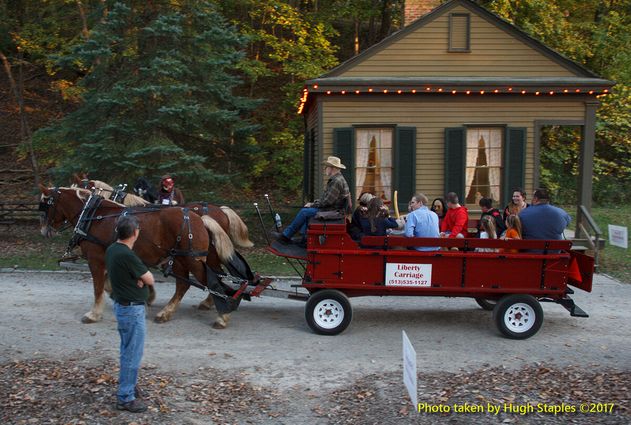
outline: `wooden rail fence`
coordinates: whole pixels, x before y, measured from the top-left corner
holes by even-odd
[[[7,202],[0,202],[0,225],[9,225],[29,221],[35,221],[39,219],[38,203],[33,201],[24,202],[14,201],[9,201]]]

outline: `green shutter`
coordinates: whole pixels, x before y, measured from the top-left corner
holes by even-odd
[[[465,177],[466,155],[466,128],[445,128],[445,171],[444,190],[445,194],[449,192],[455,192],[461,201],[465,199]]]
[[[339,157],[341,161],[347,168],[342,170],[342,173],[349,185],[353,199],[355,199],[355,185],[354,180],[355,175],[354,171],[355,167],[355,136],[353,128],[340,128],[334,129],[333,146],[333,155]]]
[[[415,192],[416,172],[416,127],[397,127],[394,148],[394,184],[393,189],[398,191],[398,204],[400,211],[406,211],[408,202]]]
[[[504,155],[504,191],[503,189],[504,197],[502,205],[506,205],[511,198],[513,189],[519,187],[524,187],[525,179],[525,166],[526,142],[527,128],[507,128],[506,133]]]

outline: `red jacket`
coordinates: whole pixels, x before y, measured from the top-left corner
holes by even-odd
[[[457,208],[449,208],[441,224],[441,232],[451,232],[449,236],[451,238],[455,238],[458,234],[462,234],[465,237],[467,237],[468,231],[468,212],[467,207],[461,206]]]

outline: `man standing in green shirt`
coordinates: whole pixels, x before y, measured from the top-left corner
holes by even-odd
[[[131,215],[121,215],[117,221],[116,228],[117,240],[107,248],[105,259],[108,274],[112,287],[111,297],[114,302],[113,310],[117,320],[120,339],[120,363],[119,384],[116,408],[136,413],[146,411],[147,407],[143,401],[136,398],[136,387],[139,370],[143,354],[146,331],[145,318],[145,306],[149,296],[149,286],[154,285],[154,278],[152,274],[141,260],[132,250],[134,244],[139,237],[140,229],[137,218]]]

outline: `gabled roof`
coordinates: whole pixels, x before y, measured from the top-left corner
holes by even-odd
[[[581,65],[565,57],[529,35],[515,26],[470,0],[451,0],[443,4],[409,25],[343,63],[318,78],[336,77],[377,53],[387,49],[390,45],[417,30],[457,6],[461,6],[476,14],[498,28],[509,34],[559,65],[573,73],[578,77],[601,78]]]

